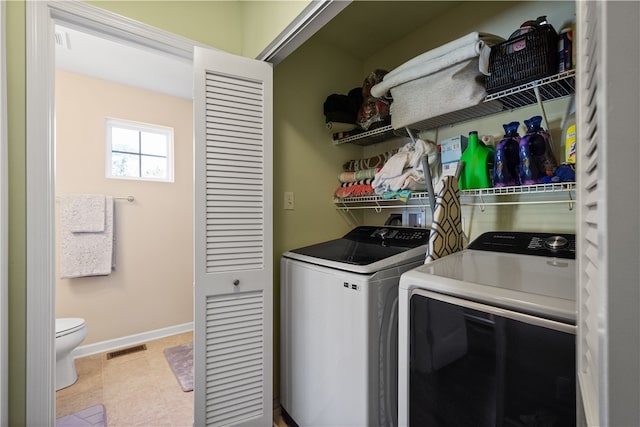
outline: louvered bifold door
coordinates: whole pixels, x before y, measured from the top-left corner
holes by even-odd
[[[577,226],[578,327],[577,342],[577,374],[585,426],[640,426],[640,267],[640,193],[637,189],[640,182],[640,146],[637,139],[640,110],[640,52],[638,48],[640,12],[640,4],[636,1],[576,1],[577,32],[577,123],[578,127],[577,168],[578,207]]]
[[[272,71],[271,64],[196,47],[194,58],[194,115],[195,137],[194,160],[194,288],[194,300],[194,426],[248,425],[264,426],[272,424],[272,279],[273,275],[272,230]]]
[[[599,5],[594,2],[578,6],[578,12],[582,13],[578,28],[579,34],[583,35],[577,47],[584,53],[578,56],[578,120],[582,143],[578,161],[579,202],[578,225],[578,253],[577,264],[578,290],[577,297],[579,314],[577,351],[578,379],[581,395],[584,402],[586,422],[590,425],[598,425],[599,421],[600,379],[598,374],[601,362],[601,328],[598,324],[602,309],[599,305],[605,295],[602,291],[603,283],[600,276],[598,226],[600,222],[599,217],[602,213],[599,203],[600,197],[598,161],[598,144],[599,138],[597,97],[600,81],[598,74],[600,33],[599,28]]]

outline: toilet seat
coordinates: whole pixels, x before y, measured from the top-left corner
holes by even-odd
[[[56,319],[55,326],[56,334],[56,338],[71,334],[85,327],[85,320],[81,318],[62,318]]]

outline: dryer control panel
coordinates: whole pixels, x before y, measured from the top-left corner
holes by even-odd
[[[488,232],[481,235],[468,245],[468,249],[519,254],[562,258],[569,259],[575,259],[575,234],[536,233],[530,232]]]

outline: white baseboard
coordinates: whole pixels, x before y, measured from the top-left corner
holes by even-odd
[[[188,323],[155,330],[132,335],[96,343],[80,346],[73,351],[73,357],[76,358],[88,356],[135,345],[158,339],[191,331],[193,331],[193,321]]]

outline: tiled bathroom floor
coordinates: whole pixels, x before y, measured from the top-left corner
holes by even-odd
[[[107,360],[106,353],[75,359],[79,378],[74,385],[56,392],[56,417],[58,418],[98,404],[104,404],[106,411],[107,423],[109,427],[150,426],[157,427],[164,426],[185,427],[193,425],[193,392],[183,392],[164,355],[164,349],[192,341],[193,334],[189,332],[153,341],[146,342],[147,350],[123,355]]]

